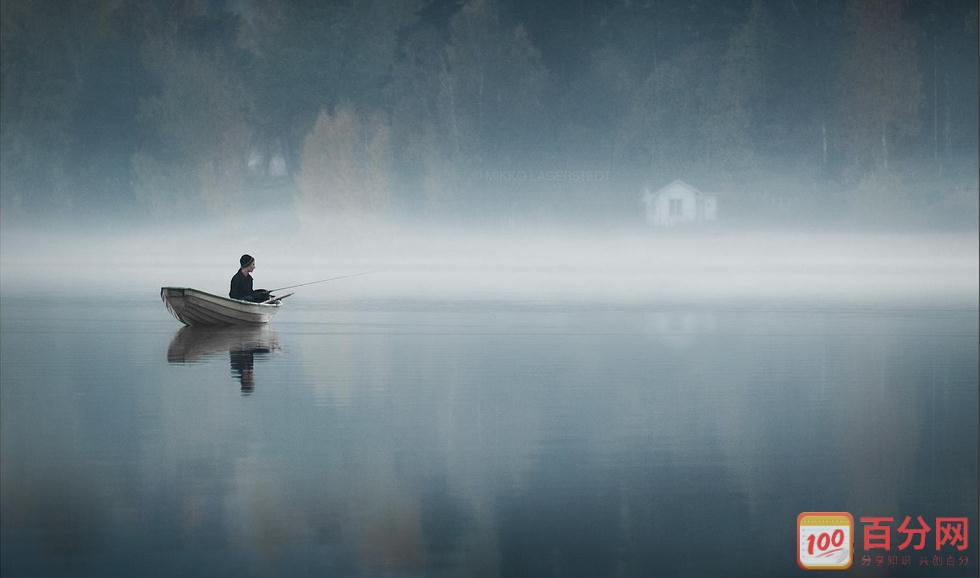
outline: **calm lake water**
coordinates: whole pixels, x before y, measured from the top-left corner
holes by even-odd
[[[934,577],[978,575],[978,328],[976,307],[760,306],[721,302],[703,306],[385,302],[311,303],[295,297],[268,329],[205,331],[180,328],[154,294],[142,299],[27,300],[5,295],[0,312],[2,575],[7,576],[737,576],[804,575],[796,563],[796,519],[802,511],[846,511],[855,516],[894,516],[892,554],[897,554],[903,517],[969,516],[968,565],[928,569]],[[863,567],[862,525],[858,524],[854,574],[921,576],[920,557],[935,554],[933,533],[908,567]]]

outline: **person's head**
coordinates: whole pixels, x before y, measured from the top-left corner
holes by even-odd
[[[247,254],[243,254],[240,259],[241,271],[244,273],[248,273],[252,272],[255,268],[255,259],[251,256]]]

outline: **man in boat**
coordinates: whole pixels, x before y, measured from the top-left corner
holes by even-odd
[[[240,261],[240,268],[231,280],[229,297],[233,299],[255,302],[259,303],[264,302],[271,298],[270,292],[262,289],[257,290],[253,290],[253,279],[250,274],[256,268],[255,259],[251,256],[246,254],[241,256]]]

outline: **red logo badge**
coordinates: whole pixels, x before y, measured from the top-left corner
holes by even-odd
[[[798,516],[797,523],[797,562],[800,567],[807,570],[844,570],[851,567],[853,559],[854,520],[848,512],[803,512]]]

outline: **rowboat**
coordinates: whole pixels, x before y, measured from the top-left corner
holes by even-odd
[[[280,308],[279,300],[268,303],[257,303],[227,298],[191,288],[163,287],[161,291],[161,298],[172,315],[186,325],[209,325],[216,326],[264,324],[269,322]]]

